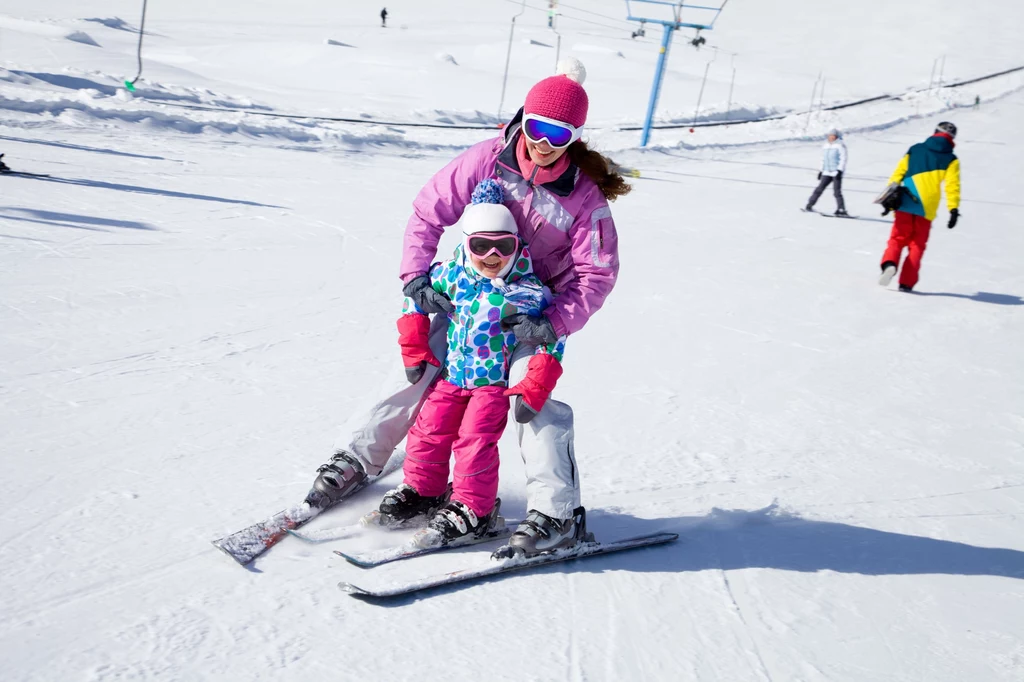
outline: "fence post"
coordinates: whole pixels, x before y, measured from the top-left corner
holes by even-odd
[[[733,66],[728,99],[726,115],[726,120],[731,120],[731,107],[736,70]]]
[[[815,98],[817,92],[818,84],[821,79],[821,72],[819,72],[818,76],[815,81],[813,89],[807,114],[807,119],[805,123],[804,132],[806,132],[810,121],[813,110],[813,102]]]
[[[501,111],[503,106],[505,95],[513,38],[516,19],[524,13],[526,6],[526,0],[523,0],[520,12],[512,17],[511,22],[510,36],[508,46],[502,86],[501,97],[497,113],[498,118],[501,119]]]
[[[698,98],[695,112],[693,120],[693,124],[696,124],[699,114],[699,110],[711,62],[707,62]]]

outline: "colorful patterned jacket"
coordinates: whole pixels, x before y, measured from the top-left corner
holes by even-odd
[[[954,145],[951,138],[945,133],[936,133],[924,142],[912,146],[901,160],[891,177],[889,183],[900,183],[908,190],[904,194],[901,204],[897,210],[925,217],[929,222],[935,219],[939,205],[943,180],[946,183],[947,207],[951,210],[958,207],[960,202],[960,164],[953,152]]]
[[[552,300],[552,293],[533,272],[528,247],[523,246],[510,273],[502,280],[491,280],[478,274],[467,261],[461,243],[449,261],[433,263],[429,271],[433,289],[450,297],[456,310],[449,315],[448,346],[444,375],[447,381],[463,389],[490,385],[507,386],[510,360],[516,344],[515,334],[501,330],[500,320],[517,313],[539,316]],[[563,334],[553,345],[539,347],[538,353],[548,353],[561,363],[566,338]],[[424,314],[408,296],[403,302],[403,314]]]

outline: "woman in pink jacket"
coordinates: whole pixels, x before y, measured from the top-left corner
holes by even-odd
[[[560,64],[558,74],[540,81],[529,91],[524,105],[498,138],[474,145],[433,176],[414,201],[414,212],[406,228],[400,274],[404,292],[425,313],[436,313],[430,331],[430,345],[436,357],[445,357],[447,318],[452,302],[431,287],[428,273],[444,229],[458,222],[478,182],[491,177],[501,185],[523,243],[530,249],[536,274],[554,293],[553,303],[539,316],[516,314],[501,321],[520,340],[510,364],[509,386],[522,381],[537,347],[580,331],[613,289],[618,271],[617,237],[608,202],[631,191],[608,159],[591,149],[580,138],[590,104],[582,85],[586,74],[582,64],[572,58]],[[528,424],[515,423],[527,475],[527,516],[501,552],[531,555],[575,544],[586,532],[573,444],[573,413],[569,405],[550,398]],[[306,502],[323,509],[337,502],[367,476],[380,472],[415,420],[427,389],[440,373],[430,363],[418,383],[402,388],[375,405],[354,429],[350,441],[319,469]]]

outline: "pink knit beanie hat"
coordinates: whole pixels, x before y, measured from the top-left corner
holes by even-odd
[[[589,102],[588,97],[582,85],[586,77],[586,71],[580,60],[570,57],[559,61],[557,75],[546,78],[534,85],[525,98],[524,114],[535,114],[573,125],[578,128],[584,125],[587,117]]]

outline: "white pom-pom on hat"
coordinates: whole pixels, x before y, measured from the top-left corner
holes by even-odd
[[[586,78],[586,69],[578,59],[567,57],[559,62],[557,74],[546,78],[535,84],[527,94],[524,104],[524,113],[542,116],[573,125],[578,128],[585,124],[589,107],[589,99],[582,85]]]
[[[582,86],[585,81],[587,74],[586,69],[582,63],[576,58],[571,56],[561,59],[558,63],[556,69],[556,75],[564,75]]]

